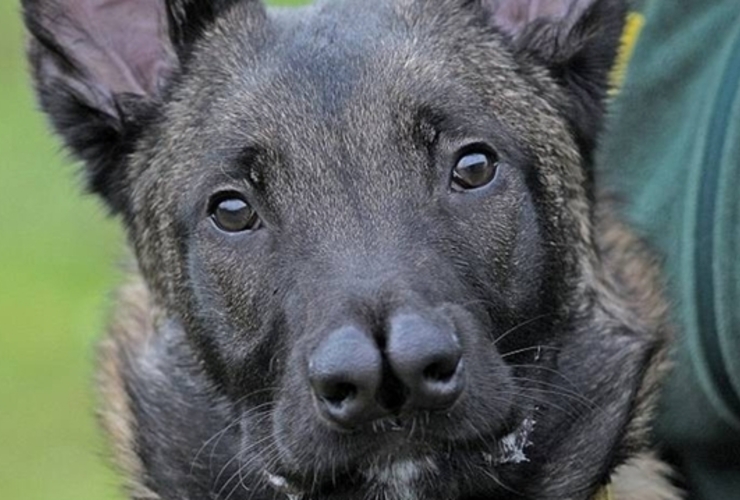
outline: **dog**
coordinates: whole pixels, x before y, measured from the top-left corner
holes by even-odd
[[[40,104],[70,151],[84,163],[88,185],[124,224],[138,265],[122,291],[110,331],[101,345],[99,371],[102,422],[132,499],[397,499],[401,500],[566,499],[672,500],[680,497],[650,444],[650,422],[671,336],[656,262],[620,221],[591,172],[627,4],[618,0],[333,0],[297,9],[268,9],[256,0],[23,0],[31,66]]]

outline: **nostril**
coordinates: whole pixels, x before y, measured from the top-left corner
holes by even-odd
[[[332,406],[339,407],[348,400],[354,399],[357,395],[358,391],[355,385],[348,383],[338,383],[331,387],[324,388],[319,397]]]
[[[432,363],[423,370],[423,378],[431,382],[436,382],[445,383],[451,381],[457,371],[458,365],[457,360],[454,364],[446,360]]]

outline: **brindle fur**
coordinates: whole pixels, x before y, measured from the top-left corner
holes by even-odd
[[[26,20],[33,37],[30,55],[42,106],[72,151],[85,161],[90,185],[124,221],[140,270],[121,292],[118,313],[100,351],[101,418],[133,499],[280,498],[290,494],[303,499],[461,499],[491,498],[588,499],[612,476],[618,500],[672,500],[680,497],[666,479],[667,470],[650,452],[649,428],[670,334],[656,265],[629,231],[616,221],[590,174],[611,64],[626,13],[624,1],[452,0],[327,1],[305,9],[269,11],[253,0],[129,0],[128,24],[142,28],[124,44],[100,32],[127,33],[115,15],[89,8],[96,0],[24,0]],[[448,316],[461,326],[469,379],[465,396],[448,415],[411,416],[400,425],[412,448],[407,469],[392,464],[394,435],[381,426],[350,445],[316,419],[302,369],[303,358],[325,331],[351,315],[371,324],[386,311],[405,306]],[[492,142],[505,160],[497,191],[484,197],[439,191],[439,168],[448,169],[444,141],[462,129],[468,138]],[[202,208],[213,189],[250,184],[267,227],[240,244],[216,234]],[[536,420],[524,462],[488,467],[476,458],[527,417]],[[277,472],[291,480],[279,494],[267,483]],[[440,444],[439,428],[457,445]]]

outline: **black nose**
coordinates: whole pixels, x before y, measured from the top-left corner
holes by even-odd
[[[375,401],[375,396],[382,378],[382,356],[372,338],[361,330],[353,326],[346,326],[331,333],[325,338],[309,358],[308,374],[320,411],[327,419],[345,427],[350,427],[379,418],[385,412]]]
[[[462,394],[465,384],[461,347],[452,327],[430,321],[417,314],[399,314],[390,321],[383,353],[370,334],[355,326],[346,326],[330,333],[308,358],[308,376],[321,414],[330,421],[347,428],[375,420],[401,409],[405,411],[424,410],[443,410],[452,406]]]
[[[409,390],[409,399],[406,406],[417,409],[440,410],[448,408],[454,404],[463,392],[465,384],[462,359],[462,349],[452,327],[430,321],[417,314],[399,314],[391,320],[386,347],[386,355],[393,372]]]

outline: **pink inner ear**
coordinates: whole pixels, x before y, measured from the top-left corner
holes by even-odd
[[[484,0],[491,12],[494,23],[507,33],[514,36],[520,33],[531,23],[538,20],[557,22],[573,23],[595,0]]]
[[[175,55],[168,37],[167,17],[163,0],[61,0],[59,7],[62,14],[60,19],[50,20],[49,31],[56,32],[62,45],[68,48],[70,54],[88,74],[94,86],[105,95],[128,93],[147,96],[156,94],[163,79],[167,77],[175,65]]]

